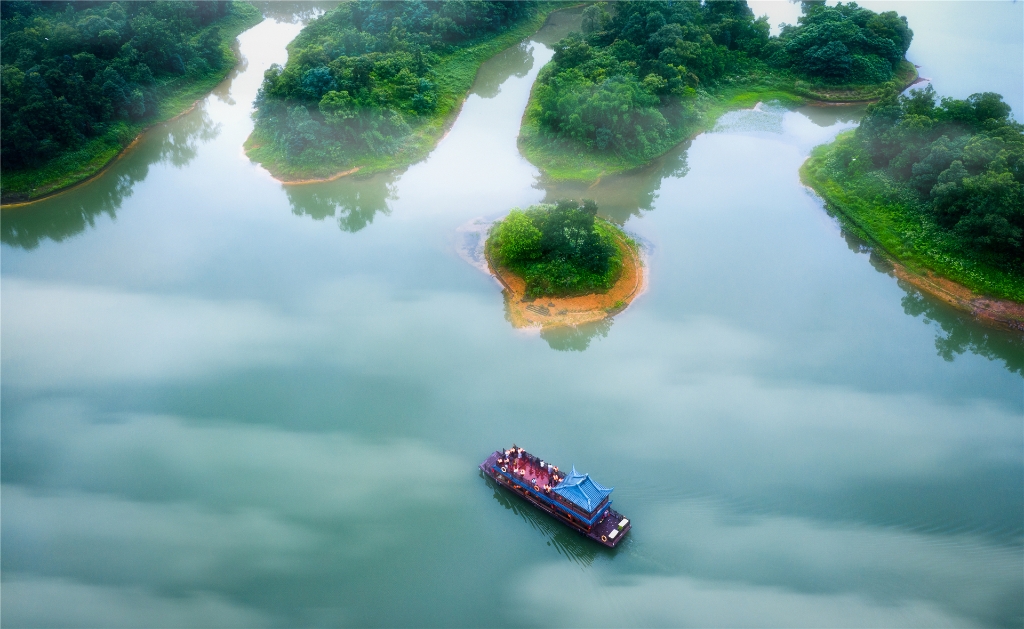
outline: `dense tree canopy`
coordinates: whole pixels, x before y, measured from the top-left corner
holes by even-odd
[[[552,205],[536,205],[525,210],[513,209],[508,216],[493,227],[489,239],[490,252],[500,263],[519,273],[526,282],[527,294],[531,296],[552,295],[570,295],[610,289],[621,266],[621,259],[612,234],[606,225],[596,220],[597,204],[587,199],[581,203],[564,200]]]
[[[891,11],[877,14],[852,2],[828,8],[823,2],[804,3],[804,15],[799,18],[796,26],[785,26],[779,37],[768,47],[766,56],[776,67],[787,67],[807,77],[819,77],[829,82],[869,84],[883,83],[892,79],[911,43],[913,34],[905,18]]]
[[[440,58],[477,39],[503,31],[535,12],[535,2],[460,0],[445,2],[359,0],[345,3],[309,24],[290,46],[287,65],[275,65],[267,72],[256,103],[257,131],[267,135],[292,159],[338,158],[339,154],[383,154],[393,151],[410,129],[417,116],[430,116],[438,108],[438,78],[433,70]]]
[[[939,102],[930,84],[926,89],[912,91],[909,95],[889,97],[872,106],[856,133],[862,153],[845,155],[846,169],[880,169],[909,190],[923,204],[938,227],[949,232],[964,250],[1006,268],[1024,269],[1024,126],[1010,118],[1010,108],[997,93],[975,94],[966,99],[943,98]],[[853,163],[866,152],[861,165]]]
[[[231,2],[37,2],[6,0],[0,4],[3,36],[0,51],[2,57],[0,111],[3,150],[0,156],[3,169],[35,168],[93,138],[105,135],[116,123],[142,121],[156,114],[164,83],[183,77],[201,78],[222,67],[227,61],[216,21],[232,10]]]
[[[861,82],[875,84],[891,80],[913,37],[905,19],[892,12],[877,14],[853,3],[831,7],[807,2],[799,25],[786,27],[779,38],[770,38],[767,18],[756,19],[744,0],[705,2],[694,0],[615,2],[613,15],[599,5],[588,7],[583,14],[581,33],[572,33],[556,45],[553,60],[539,78],[530,114],[547,134],[573,140],[591,148],[645,161],[678,140],[678,128],[700,115],[694,106],[697,95],[727,77],[735,78],[754,71],[792,76],[823,84]]]
[[[625,2],[616,4],[613,16],[598,4],[583,11],[582,34],[574,33],[556,44],[552,62],[543,72],[535,92],[538,121],[545,131],[580,142],[590,147],[643,158],[663,151],[665,142],[671,141],[671,126],[686,114],[697,88],[720,77],[738,56],[759,52],[768,40],[768,21],[755,19],[745,2]],[[684,104],[680,109],[666,110],[663,106],[672,102]]]

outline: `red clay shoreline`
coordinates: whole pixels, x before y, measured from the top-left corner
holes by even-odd
[[[929,271],[921,273],[912,271],[902,264],[889,258],[894,268],[894,273],[897,278],[934,297],[953,308],[971,315],[977,321],[988,326],[1016,332],[1024,332],[1024,304],[1009,300],[983,296],[952,280]]]

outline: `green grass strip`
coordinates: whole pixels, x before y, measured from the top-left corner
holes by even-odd
[[[951,235],[937,227],[920,204],[898,183],[878,170],[854,171],[837,167],[837,158],[842,151],[856,150],[854,131],[849,131],[839,135],[833,143],[817,147],[800,170],[801,180],[824,199],[828,208],[848,230],[881,249],[880,253],[916,272],[930,271],[956,282],[982,295],[1024,303],[1024,274],[1015,274],[974,259],[957,247]]]

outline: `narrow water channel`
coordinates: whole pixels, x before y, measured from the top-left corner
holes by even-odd
[[[1,622],[6,626],[1020,626],[1024,621],[1024,341],[976,324],[896,281],[868,247],[842,231],[796,174],[812,147],[857,124],[858,108],[782,110],[769,104],[725,116],[716,127],[642,170],[588,186],[550,185],[516,151],[516,134],[532,83],[574,18],[564,14],[534,37],[486,62],[451,131],[428,158],[402,172],[285,188],[247,160],[240,147],[253,126],[248,113],[264,72],[301,28],[279,5],[273,17],[239,37],[244,61],[230,79],[185,116],[154,129],[106,174],[65,194],[2,215],[0,466],[3,496]],[[506,322],[498,284],[460,256],[467,225],[525,205],[568,196],[593,196],[605,214],[647,243],[651,285],[628,310],[604,324],[544,333],[516,331]],[[485,481],[475,468],[492,450],[513,443],[615,488],[615,507],[635,523],[629,537],[614,552],[595,546]],[[968,3],[990,20],[964,20],[965,30],[993,24],[990,49],[969,49],[978,65],[1005,46],[1007,19],[1024,23],[1020,3]],[[915,48],[938,50],[947,31],[915,27]]]

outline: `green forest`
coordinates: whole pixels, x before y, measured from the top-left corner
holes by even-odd
[[[555,178],[593,179],[599,174],[638,166],[661,154],[687,136],[703,128],[730,105],[753,105],[756,100],[776,98],[788,103],[807,98],[822,100],[867,100],[878,96],[880,89],[904,85],[916,74],[904,57],[913,35],[905,19],[894,12],[876,13],[852,3],[830,7],[821,2],[804,2],[798,25],[785,25],[778,37],[770,37],[767,18],[756,18],[744,0],[707,2],[677,1],[615,3],[611,14],[602,3],[584,9],[581,32],[572,34],[556,44],[552,62],[542,70],[526,113],[521,145],[527,157]]]
[[[395,2],[360,0],[345,3],[310,23],[290,45],[286,66],[275,65],[268,70],[256,101],[256,128],[247,145],[249,156],[278,175],[324,176],[355,166],[376,170],[410,162],[431,147],[450,114],[459,106],[483,61],[533,32],[550,9],[528,1]]]
[[[0,104],[4,200],[28,199],[67,185],[95,173],[120,152],[148,124],[177,114],[223,78],[236,61],[228,46],[238,33],[262,19],[252,5],[229,2],[39,2],[8,0],[0,3],[2,76]]]
[[[486,245],[488,257],[523,278],[526,284],[526,293],[528,297],[578,295],[606,291],[611,288],[620,275],[622,267],[622,253],[615,239],[622,233],[610,223],[596,218],[598,207],[593,200],[585,200],[581,203],[563,199],[555,204],[534,205],[525,210],[513,209],[507,217],[492,226]]]
[[[834,144],[817,149],[802,171],[805,178],[866,238],[878,243],[899,260],[933,270],[982,293],[1024,302],[1024,125],[1013,121],[1009,107],[997,93],[975,94],[966,99],[938,98],[931,86],[900,96],[892,94],[872,106],[856,131],[843,135]]]

